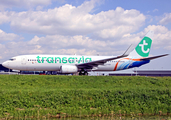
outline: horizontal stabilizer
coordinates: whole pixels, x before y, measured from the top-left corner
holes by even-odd
[[[170,54],[162,54],[164,55],[153,56],[153,57],[141,58],[141,60],[152,60],[157,58],[162,57],[169,55]]]

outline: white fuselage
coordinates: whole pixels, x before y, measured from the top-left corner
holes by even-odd
[[[11,69],[27,71],[59,71],[61,66],[66,64],[67,65],[73,65],[90,62],[90,61],[94,61],[102,59],[114,57],[112,56],[87,56],[69,55],[21,55],[23,56],[18,56],[11,58],[11,59],[4,62],[3,65],[4,66]],[[92,70],[95,71],[113,71],[126,69],[134,67],[137,67],[132,65],[134,64],[132,63],[137,62],[131,58],[119,58],[121,59],[117,59],[109,61],[108,61],[102,65],[98,65],[98,66],[93,68]]]

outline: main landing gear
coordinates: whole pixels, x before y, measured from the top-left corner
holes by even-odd
[[[79,75],[88,75],[88,72],[86,70],[82,69],[79,73]]]

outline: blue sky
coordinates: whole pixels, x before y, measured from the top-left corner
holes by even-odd
[[[150,56],[171,53],[171,7],[170,9],[171,1],[169,0],[128,0],[130,1],[122,0],[58,0],[35,0],[37,1],[29,0],[0,0],[0,50],[4,51],[0,53],[0,63],[14,56],[25,54],[69,54],[92,55],[100,54],[101,55],[120,55],[125,51],[130,44],[136,45],[150,29],[155,32]],[[150,64],[140,67],[140,69],[171,69],[170,62],[171,58],[169,55],[168,57],[160,58],[151,62]]]

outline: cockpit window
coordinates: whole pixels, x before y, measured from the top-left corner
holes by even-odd
[[[12,58],[8,60],[13,61],[17,59],[15,58]]]

